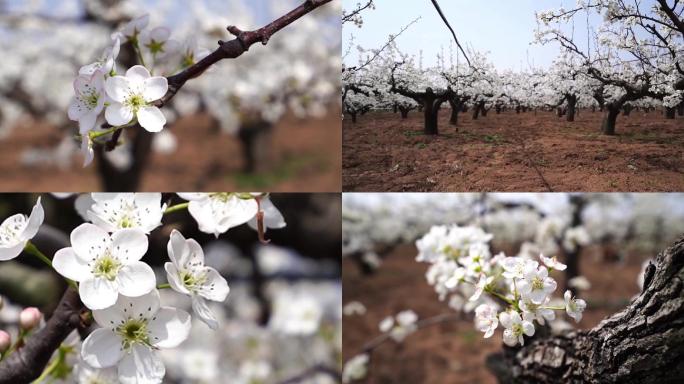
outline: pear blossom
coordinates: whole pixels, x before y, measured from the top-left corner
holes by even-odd
[[[224,193],[177,193],[182,198],[190,201],[188,209],[192,217],[197,221],[200,231],[218,236],[232,228],[248,222],[250,220],[255,217],[258,212],[258,205],[252,194]]]
[[[478,330],[485,333],[483,338],[488,338],[492,336],[494,332],[497,327],[499,322],[497,314],[497,310],[493,307],[487,304],[480,304],[475,310],[475,325]]]
[[[145,233],[149,233],[160,225],[166,206],[161,204],[162,193],[92,193],[91,196],[94,202],[90,207],[87,214],[92,223],[109,232],[113,232],[120,229],[131,228],[135,228],[139,229]]]
[[[169,39],[171,32],[169,28],[165,27],[157,27],[150,30],[145,30],[141,32],[139,42],[140,47],[146,49],[154,58],[159,57],[167,57],[180,49],[180,45],[176,40]]]
[[[137,40],[139,35],[147,26],[149,22],[149,14],[145,14],[128,22],[121,31],[120,35],[128,40],[133,42],[137,45]]]
[[[79,134],[84,135],[95,127],[97,118],[104,108],[105,103],[104,80],[104,75],[102,71],[98,70],[89,75],[81,74],[75,80],[73,85],[75,93],[75,98],[68,110],[68,117],[73,121],[79,121]]]
[[[209,55],[210,51],[206,49],[200,48],[198,47],[197,40],[195,36],[189,36],[183,44],[180,50],[181,58],[181,67],[184,68],[194,65],[208,55]]]
[[[143,262],[139,261],[144,255],[149,247],[147,237],[140,229],[122,229],[115,232],[110,236],[106,231],[95,225],[88,223],[84,223],[71,232],[71,247],[61,249],[54,254],[53,265],[54,269],[66,278],[79,282],[79,292],[81,299],[85,306],[92,310],[103,309],[113,305],[116,301],[119,293],[132,297],[137,297],[147,294],[155,288],[156,282],[154,273],[150,266]]]
[[[82,345],[81,356],[86,363],[97,369],[117,367],[118,379],[122,384],[161,383],[165,373],[165,367],[157,350],[176,347],[186,340],[190,332],[191,320],[189,313],[179,309],[168,307],[160,307],[159,291],[155,290],[136,298],[119,295],[114,305],[108,308],[93,311],[93,317],[100,327],[88,336]]]
[[[91,76],[100,71],[105,76],[109,76],[116,72],[115,61],[120,53],[120,38],[115,35],[112,39],[113,43],[111,47],[107,47],[100,58],[96,62],[83,66],[79,70],[79,76]]]
[[[361,380],[365,378],[368,371],[369,355],[364,353],[364,354],[357,355],[347,361],[347,362],[344,366],[342,376],[342,382],[346,384],[355,381]]]
[[[556,257],[554,256],[550,258],[545,257],[543,254],[540,254],[540,260],[541,258],[543,264],[550,269],[553,269],[561,271],[565,270],[567,267],[566,265],[558,261]]]
[[[109,77],[105,83],[105,89],[112,102],[105,110],[105,117],[108,123],[114,126],[121,126],[129,123],[136,117],[140,125],[149,132],[160,132],[166,123],[166,118],[158,107],[150,103],[161,98],[165,95],[168,89],[168,83],[165,77],[152,77],[147,69],[139,64],[132,67],[126,72],[126,76],[117,76]]]
[[[555,312],[551,309],[544,307],[544,306],[549,304],[550,298],[547,297],[542,304],[534,304],[530,299],[519,300],[519,306],[523,313],[523,318],[531,322],[535,319],[539,324],[544,325],[546,321],[551,321],[555,319]]]
[[[542,266],[535,268],[528,266],[524,272],[524,278],[517,283],[517,287],[524,298],[529,298],[534,304],[541,304],[549,294],[556,290],[557,284],[555,280],[549,277],[547,268]]]
[[[523,279],[524,275],[524,271],[527,269],[536,269],[538,266],[538,262],[526,258],[520,257],[507,257],[502,259],[501,265],[504,269],[503,276],[508,279]]]
[[[503,335],[503,340],[505,344],[512,347],[519,343],[524,346],[524,340],[523,335],[532,336],[534,335],[535,331],[534,325],[529,321],[522,319],[519,313],[514,311],[509,311],[507,312],[502,312],[499,316],[499,320],[501,324],[505,329]]]
[[[282,293],[276,296],[273,305],[272,316],[269,323],[269,327],[277,332],[291,335],[306,336],[314,334],[319,330],[323,315],[323,309],[318,301],[313,297],[308,295],[287,293]]]
[[[474,294],[470,297],[469,301],[477,301],[488,285],[492,283],[494,281],[494,277],[492,276],[488,276],[484,274],[482,274],[476,285],[476,289]]]
[[[286,223],[282,214],[275,206],[271,201],[267,195],[260,198],[260,208],[264,215],[263,221],[264,225],[264,232],[269,228],[276,229],[280,229],[285,227]],[[256,214],[247,224],[254,230],[258,230],[258,226]]]
[[[390,316],[382,320],[379,326],[380,330],[385,333],[389,333],[392,339],[397,342],[401,342],[408,336],[417,330],[417,323],[418,317],[416,313],[411,310],[406,310],[399,313],[394,317]]]
[[[581,299],[573,298],[570,290],[567,290],[564,294],[565,308],[568,316],[572,317],[577,323],[582,320],[582,314],[586,306],[585,300]]]
[[[173,229],[167,247],[167,251],[172,262],[168,262],[164,265],[171,288],[177,292],[191,296],[193,311],[199,316],[201,320],[214,330],[218,328],[218,322],[207,305],[206,300],[221,302],[225,300],[229,292],[229,287],[225,279],[213,268],[204,265],[204,253],[200,245],[193,239],[185,239],[179,231]]]
[[[0,226],[0,261],[5,261],[13,259],[20,255],[23,250],[30,239],[34,237],[37,233],[44,220],[44,211],[41,204],[41,198],[39,197],[31,212],[30,216],[26,216],[22,214],[16,214],[4,220]]]

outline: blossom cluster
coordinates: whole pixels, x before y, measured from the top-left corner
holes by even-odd
[[[493,236],[486,233],[479,227],[435,226],[423,237],[416,242],[419,253],[416,260],[431,264],[427,273],[428,281],[443,299],[450,295],[450,306],[466,310],[475,310],[475,327],[484,334],[485,338],[491,337],[500,324],[504,328],[503,339],[508,346],[524,345],[524,336],[532,336],[535,332],[535,324],[542,325],[555,319],[555,310],[563,310],[578,323],[587,304],[584,300],[572,297],[570,290],[564,293],[565,306],[553,305],[552,296],[557,287],[557,282],[548,272],[555,270],[562,271],[567,267],[556,259],[539,255],[539,260],[518,256],[508,257],[502,253],[492,256],[489,243]]]
[[[167,121],[162,111],[153,102],[162,98],[168,92],[168,82],[165,76],[153,76],[154,72],[171,74],[192,65],[210,53],[197,47],[196,39],[190,38],[183,44],[170,38],[170,29],[162,27],[148,29],[149,15],[144,15],[131,21],[111,36],[111,46],[107,47],[97,61],[81,67],[73,84],[75,97],[68,109],[68,115],[70,119],[79,123],[79,133],[82,139],[82,150],[85,156],[85,166],[93,160],[93,144],[100,135],[97,130],[98,120],[104,111],[104,120],[112,128],[100,133],[109,133],[137,123],[144,129],[150,132],[161,132]],[[122,44],[130,44],[137,55],[139,64],[127,69],[124,76],[118,74],[116,63]]]
[[[143,259],[148,249],[148,235],[162,224],[163,215],[176,210],[162,203],[162,193],[94,193],[76,198],[76,208],[86,221],[70,233],[70,246],[57,251],[50,262],[30,241],[37,233],[44,220],[44,212],[39,198],[30,215],[17,214],[6,219],[0,225],[0,260],[9,260],[17,257],[24,251],[40,256],[77,289],[82,303],[91,311],[98,328],[85,339],[81,347],[82,371],[97,376],[114,376],[122,383],[160,383],[165,375],[165,368],[158,350],[177,347],[188,338],[191,328],[191,315],[184,310],[168,306],[162,306],[159,292],[154,271]],[[218,321],[206,301],[223,302],[231,289],[217,270],[205,264],[204,249],[193,239],[186,239],[178,230],[172,230],[167,246],[169,261],[164,264],[169,287],[174,291],[190,297],[194,314],[212,330],[218,329]],[[267,196],[259,193],[248,194],[230,193],[187,193],[178,195],[190,201],[175,207],[186,207],[197,222],[200,230],[217,236],[236,226],[249,223],[253,227],[281,228],[285,226],[283,217]],[[27,312],[27,322],[37,316]]]

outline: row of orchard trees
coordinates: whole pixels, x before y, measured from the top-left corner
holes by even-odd
[[[482,53],[470,52],[470,65],[454,62],[452,54],[447,65],[444,55],[439,57],[435,66],[425,68],[420,59],[402,53],[393,41],[383,51],[361,51],[360,66],[345,69],[344,77],[344,108],[355,122],[357,115],[373,109],[395,109],[405,117],[410,110],[420,108],[425,116],[425,134],[438,134],[437,116],[441,107],[448,104],[451,109],[451,124],[457,125],[459,112],[470,110],[474,119],[486,115],[491,108],[498,112],[512,108],[518,113],[533,109],[555,109],[570,122],[574,121],[577,110],[581,108],[597,109],[604,113],[601,131],[609,136],[615,134],[616,121],[621,111],[627,116],[633,108],[664,108],[666,118],[673,119],[684,114],[684,21],[680,15],[684,10],[684,3],[662,1],[652,7],[627,5],[620,1],[581,1],[576,9],[539,12],[537,16],[540,22],[536,35],[536,42],[542,44],[560,43],[561,51],[548,69],[531,68],[521,71],[498,71]],[[555,24],[568,22],[584,13],[597,13],[603,15],[603,23],[592,35],[595,42],[583,50]]]

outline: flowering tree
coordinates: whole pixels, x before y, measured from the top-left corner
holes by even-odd
[[[77,196],[76,208],[86,221],[71,232],[68,243],[50,258],[39,249],[40,241],[36,241],[45,216],[40,197],[29,216],[17,214],[6,219],[0,226],[4,235],[0,243],[0,261],[8,261],[24,254],[35,256],[63,277],[69,286],[51,317],[41,326],[41,314],[34,308],[23,310],[21,317],[21,329],[16,340],[11,340],[5,331],[0,331],[0,383],[16,383],[47,379],[65,379],[74,371],[74,380],[81,383],[92,382],[153,383],[162,381],[166,371],[161,356],[164,349],[179,347],[191,334],[191,318],[196,317],[210,330],[217,330],[222,319],[208,303],[225,301],[230,289],[224,277],[205,260],[205,248],[175,229],[169,232],[167,246],[168,260],[164,265],[167,283],[159,283],[150,265],[145,260],[151,235],[160,231],[162,219],[186,210],[197,223],[199,231],[217,238],[233,228],[246,224],[255,230],[261,242],[267,243],[266,232],[286,227],[285,219],[266,194],[212,193],[185,193],[177,195],[186,201],[174,205],[162,204],[162,195],[157,193],[136,194],[95,194]],[[287,334],[308,335],[317,332],[322,314],[319,304],[297,293],[276,302],[271,327]],[[178,307],[164,290],[188,297],[192,303],[193,316]],[[280,309],[281,303],[285,301],[293,305]],[[298,320],[301,311],[309,320]],[[254,373],[254,379],[265,375]]]

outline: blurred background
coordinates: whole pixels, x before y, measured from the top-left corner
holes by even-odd
[[[230,230],[218,238],[199,232],[196,223],[186,210],[166,215],[162,226],[151,233],[149,251],[143,260],[152,266],[156,273],[158,283],[167,282],[163,264],[168,259],[166,247],[171,231],[176,228],[187,238],[195,238],[205,251],[206,264],[217,269],[228,281],[230,292],[225,303],[210,303],[221,324],[219,330],[213,331],[195,318],[190,336],[179,348],[162,351],[167,370],[166,383],[223,383],[228,376],[231,383],[255,384],[288,383],[339,383],[342,336],[340,262],[341,236],[340,230],[341,200],[339,194],[274,194],[270,197],[287,221],[287,227],[279,230],[269,230],[265,236],[272,241],[267,245],[260,244],[255,231],[245,225]],[[27,306],[36,306],[48,316],[54,309],[66,287],[63,279],[32,256],[24,254],[13,260],[0,263],[0,293],[5,305],[0,311],[0,329],[12,331],[15,338],[19,312]],[[69,233],[84,221],[74,210],[75,195],[61,199],[49,194],[42,194],[42,204],[45,209],[45,222],[32,242],[50,258],[57,249],[69,246]],[[29,213],[38,196],[34,194],[1,194],[0,199],[0,218],[4,219],[16,213]],[[192,313],[189,298],[168,289],[160,291],[163,305],[179,307]],[[163,201],[177,204],[184,201],[173,194],[164,194]]]
[[[365,350],[373,339],[380,335],[379,324],[384,318],[409,309],[415,311],[420,319],[443,315],[449,320],[421,329],[398,344],[390,340],[376,348],[372,355],[366,383],[401,382],[442,383],[496,383],[496,379],[486,368],[486,358],[503,347],[501,327],[487,340],[473,324],[474,313],[455,309],[464,305],[463,301],[448,297],[440,301],[435,290],[425,279],[429,264],[416,262],[415,240],[422,237],[435,225],[475,225],[494,236],[490,244],[493,256],[502,250],[508,256],[525,256],[537,259],[540,252],[547,256],[555,256],[569,268],[551,273],[559,285],[553,297],[561,297],[568,288],[589,304],[580,323],[568,323],[566,315],[558,314],[552,329],[570,328],[591,329],[605,317],[625,308],[633,297],[641,291],[643,269],[648,261],[684,234],[684,194],[400,194],[344,194],[343,199],[343,279],[344,329],[343,346],[345,362]]]
[[[183,43],[190,37],[195,38],[200,48],[215,50],[218,40],[233,39],[226,29],[229,24],[247,30],[259,28],[300,5],[303,0],[98,0],[0,0],[0,48],[5,54],[0,64],[0,172],[7,176],[0,181],[0,191],[88,190],[130,191],[135,190],[242,190],[297,191],[303,182],[309,191],[339,191],[341,187],[340,54],[340,28],[341,0],[336,0],[305,16],[274,36],[265,47],[258,43],[237,60],[222,60],[201,76],[188,82],[164,110],[168,123],[163,132],[155,135],[127,130],[121,147],[98,158],[94,164],[83,170],[79,143],[74,138],[78,125],[67,118],[67,109],[74,95],[72,84],[80,67],[95,61],[110,43],[110,35],[132,19],[148,13],[150,17],[149,27],[167,26],[171,31],[171,38]],[[132,49],[124,44],[116,64],[119,74],[136,63]]]

